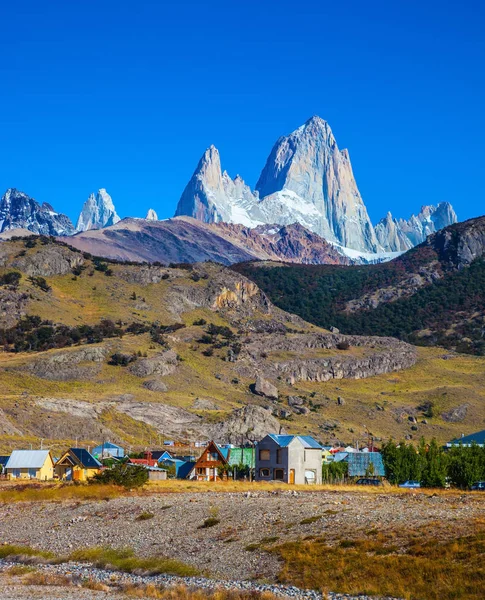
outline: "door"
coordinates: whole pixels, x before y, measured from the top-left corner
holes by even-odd
[[[289,479],[289,483],[292,484],[296,483],[295,482],[295,469],[290,469]]]

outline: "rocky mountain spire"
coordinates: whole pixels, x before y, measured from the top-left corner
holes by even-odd
[[[379,243],[384,250],[392,252],[403,252],[413,247],[413,243],[411,241],[402,230],[397,220],[393,218],[391,213],[389,211],[386,216],[375,226],[375,232]]]
[[[347,150],[340,151],[331,129],[327,122],[315,115],[303,125],[289,135],[281,137],[276,143],[272,150],[256,186],[263,203],[268,204],[267,199],[288,191],[297,196],[297,204],[307,205],[308,214],[316,212],[305,225],[326,239],[357,250],[372,252],[378,250],[378,242],[372,225],[355,180]],[[292,208],[290,201],[288,209]]]
[[[9,188],[0,200],[0,232],[19,228],[23,228],[38,234],[55,236],[60,235],[71,235],[74,231],[74,227],[70,219],[65,215],[55,212],[52,206],[46,202],[41,205],[28,195],[13,188]]]
[[[92,193],[86,201],[83,206],[77,222],[76,231],[85,231],[93,229],[99,229],[113,225],[120,221],[120,217],[117,214],[111,197],[104,188],[100,188],[96,194]]]
[[[152,209],[150,208],[147,213],[145,219],[147,220],[156,221],[158,220],[158,216],[154,209]]]
[[[198,164],[178,203],[175,216],[191,216],[204,222],[211,223],[217,222],[240,223],[252,227],[254,224],[247,210],[257,201],[257,197],[238,175],[233,181],[226,171],[222,172],[219,152],[216,147],[212,145],[205,151]]]

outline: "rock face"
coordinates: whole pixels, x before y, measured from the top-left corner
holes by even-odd
[[[152,209],[150,208],[147,213],[146,217],[144,218],[147,220],[153,221],[157,221],[158,220],[158,216],[154,209]]]
[[[375,230],[379,243],[385,250],[394,252],[405,251],[423,242],[429,235],[457,222],[457,216],[452,207],[448,202],[443,202],[435,206],[430,205],[422,207],[419,215],[413,215],[407,220],[393,218],[390,212],[376,225]]]
[[[327,381],[333,379],[361,379],[408,368],[415,364],[417,357],[415,348],[409,344],[387,337],[348,336],[331,334],[296,334],[290,338],[276,334],[260,335],[251,343],[244,347],[239,358],[239,373],[249,377],[256,369],[266,377],[276,378],[281,376],[292,385],[298,381]],[[265,396],[275,398],[269,394],[277,390],[259,374],[255,387],[255,392]],[[295,355],[285,360],[272,361],[261,359],[261,353],[269,349]],[[348,356],[337,349],[345,342],[350,346],[362,348],[361,356]],[[303,358],[311,350],[335,350],[335,355]]]
[[[62,235],[70,235],[74,232],[74,228],[70,220],[66,215],[60,214],[55,212],[51,205],[47,203],[40,204],[26,194],[13,188],[9,188],[0,200],[0,233],[10,230],[22,228],[37,234],[57,236]]]
[[[233,222],[251,226],[253,222],[248,212],[258,200],[256,196],[238,175],[234,180],[229,177],[226,171],[222,172],[219,151],[212,145],[204,153],[191,179],[187,185],[181,197],[176,210],[175,216],[191,216],[206,223],[216,223],[220,221],[231,223]]]
[[[222,172],[219,153],[213,145],[205,152],[193,176],[183,193],[176,211],[176,215],[188,215],[206,222],[217,222],[240,223],[253,227],[261,223],[287,225],[297,222],[326,239],[362,251],[375,252],[378,248],[376,236],[354,179],[348,152],[339,150],[329,125],[317,116],[288,136],[279,139],[273,149],[262,172],[254,193],[238,175],[233,181],[226,172]]]
[[[442,203],[437,206],[424,206],[419,214],[407,220],[395,220],[389,213],[374,229],[357,186],[347,150],[340,150],[328,123],[316,115],[289,135],[281,137],[274,146],[253,192],[238,174],[234,180],[222,169],[219,151],[213,145],[206,150],[182,195],[176,210],[176,216],[187,215],[207,223],[234,223],[254,227],[273,224],[283,226],[297,223],[326,240],[354,251],[369,253],[403,252],[420,243],[431,233],[456,221],[456,215],[449,203]]]
[[[172,374],[176,370],[177,364],[177,354],[172,350],[168,350],[154,357],[141,359],[137,360],[130,368],[131,373],[139,377],[144,377],[156,374],[163,376]]]
[[[440,261],[446,268],[460,269],[468,265],[476,259],[485,256],[485,217],[480,217],[460,223],[448,227],[430,236],[422,246],[432,248],[437,253]]]
[[[255,405],[248,405],[240,409],[233,411],[225,420],[210,427],[210,434],[213,439],[221,440],[224,443],[235,443],[240,444],[242,440],[259,440],[270,433],[286,433],[279,422],[272,414],[271,410]]]
[[[96,194],[92,193],[84,204],[78,219],[76,226],[76,231],[80,232],[95,229],[99,229],[116,224],[120,219],[116,212],[111,196],[107,193],[105,189],[101,187]]]
[[[309,216],[306,226],[326,239],[357,250],[375,252],[378,248],[377,240],[370,220],[356,183],[347,150],[339,150],[337,143],[328,123],[318,117],[312,117],[309,121],[288,136],[279,139],[273,148],[256,186],[257,190],[267,206],[266,211],[272,212],[282,197],[287,204],[290,213],[294,202],[299,205],[299,210]]]

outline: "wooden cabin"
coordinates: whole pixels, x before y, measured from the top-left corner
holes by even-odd
[[[211,441],[206,447],[200,457],[196,462],[194,468],[195,479],[199,481],[219,481],[223,479],[221,476],[219,469],[228,464],[229,448],[222,448],[213,441]]]

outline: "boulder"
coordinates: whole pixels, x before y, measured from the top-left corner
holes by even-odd
[[[272,384],[259,375],[256,380],[254,387],[254,393],[258,395],[273,399],[278,399],[279,396],[277,388]]]
[[[143,387],[151,391],[158,392],[164,392],[168,391],[168,388],[166,384],[161,381],[157,380],[150,380],[143,383]]]
[[[292,407],[298,406],[302,406],[304,403],[304,399],[300,397],[296,396],[289,396],[288,399],[288,405]]]

